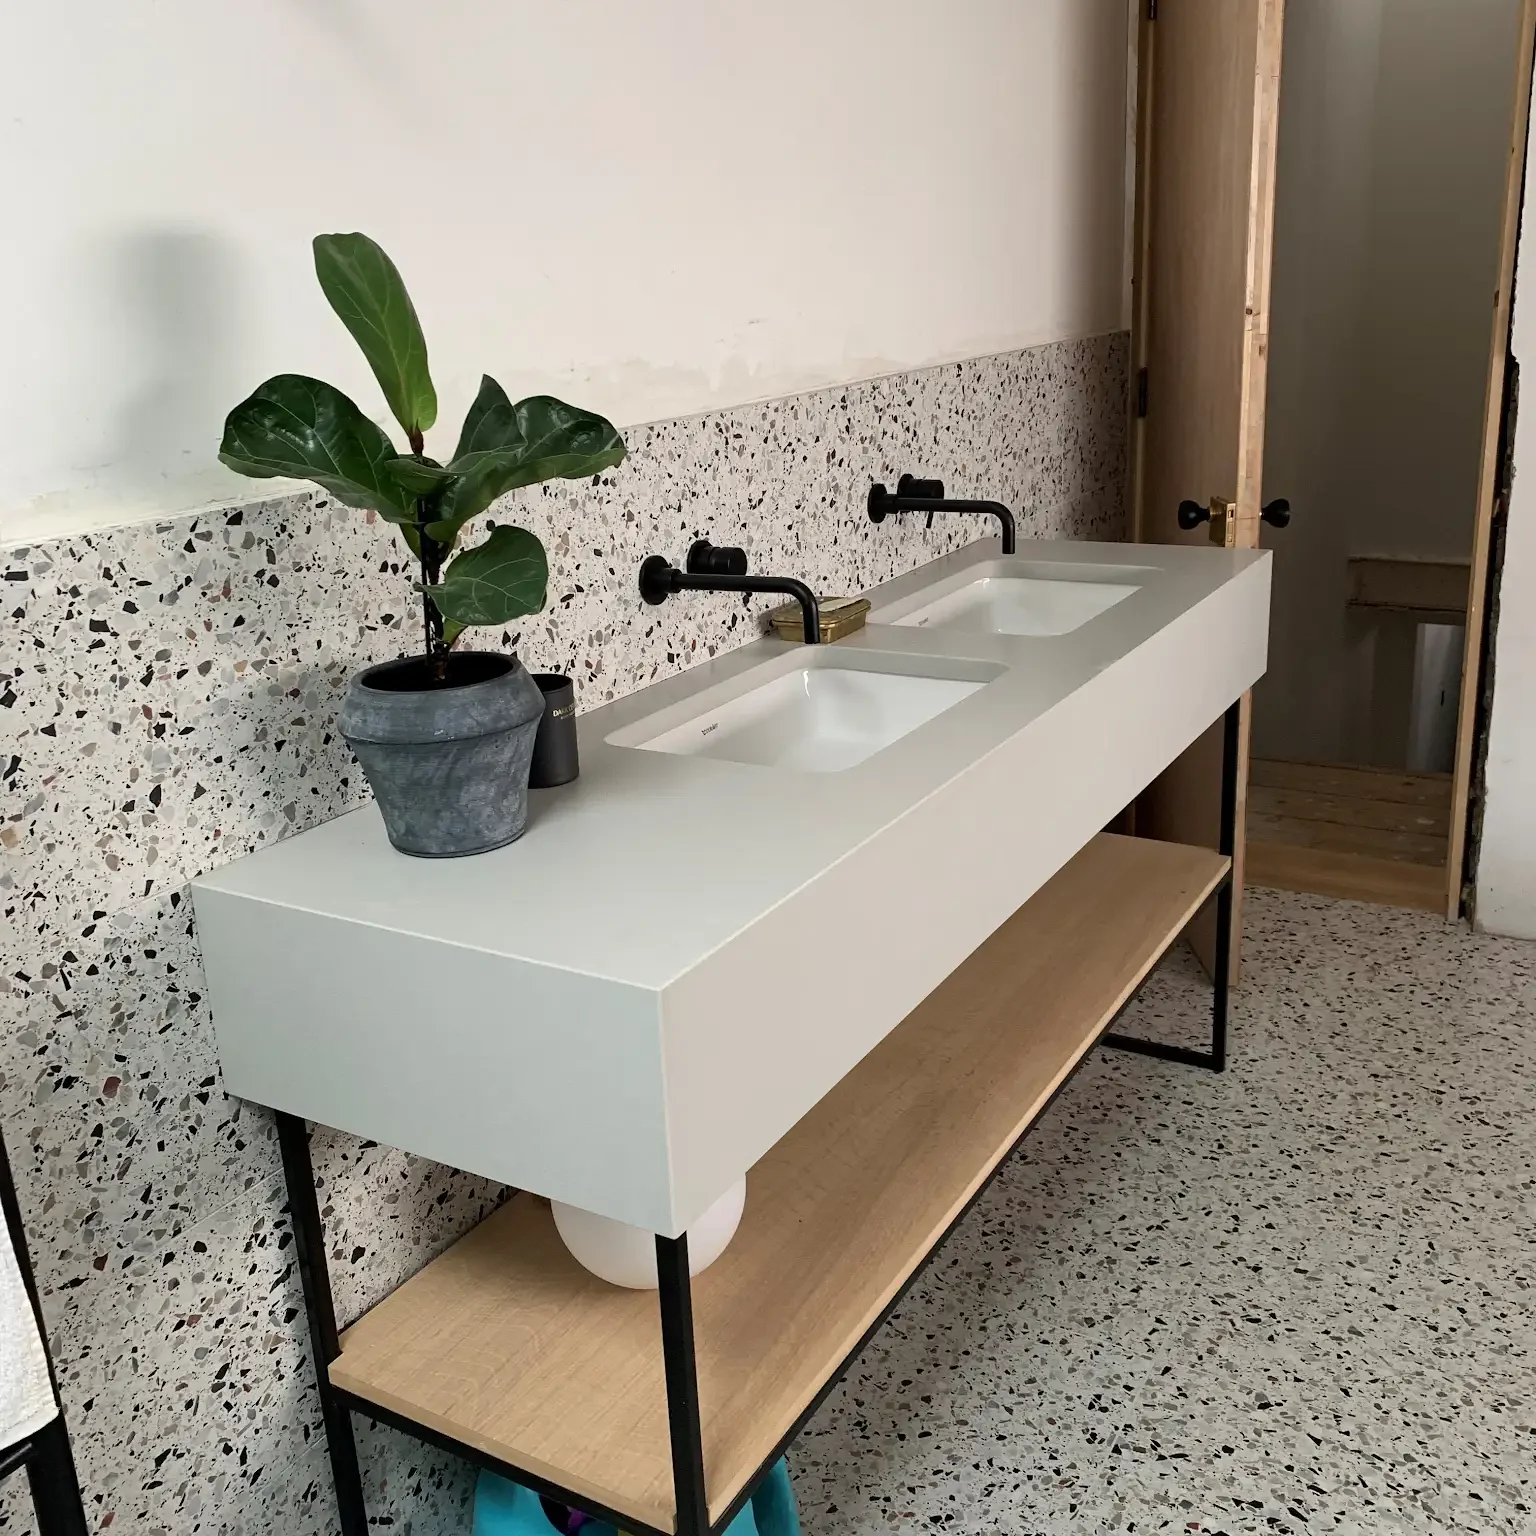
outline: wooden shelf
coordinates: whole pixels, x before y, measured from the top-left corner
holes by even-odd
[[[743,1226],[725,1255],[693,1283],[695,1335],[710,1516],[717,1519],[801,1414],[1222,878],[1228,861],[1206,849],[1105,835],[1098,837],[904,1021],[751,1171]],[[546,1205],[520,1194],[350,1328],[330,1373],[335,1386],[655,1527],[672,1529],[674,1515],[657,1296],[613,1289],[576,1266],[558,1239]]]
[[[1465,624],[1470,585],[1470,562],[1409,560],[1380,557],[1356,557],[1348,560],[1350,587],[1348,606],[1407,614],[1425,621]]]

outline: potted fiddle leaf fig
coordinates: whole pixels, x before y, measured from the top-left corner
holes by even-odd
[[[382,247],[360,233],[319,235],[312,244],[322,292],[361,348],[409,445],[405,452],[344,393],[317,379],[287,373],[269,379],[227,416],[219,458],[246,476],[307,478],[349,506],[371,509],[397,527],[419,571],[421,654],[368,668],[351,679],[339,718],[340,730],[361,761],[395,848],[419,856],[452,856],[487,851],[520,837],[526,824],[529,765],[544,696],[514,654],[454,648],[465,628],[504,625],[544,608],[548,559],[539,538],[526,529],[500,523],[476,544],[465,538],[466,526],[506,492],[556,478],[583,479],[615,466],[626,456],[625,444],[611,422],[546,395],[513,402],[488,374],[466,416],[455,452],[446,464],[425,454],[425,432],[435,424],[437,402],[421,326],[400,274]]]

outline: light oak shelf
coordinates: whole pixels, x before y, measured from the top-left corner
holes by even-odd
[[[1094,840],[856,1067],[750,1171],[745,1219],[725,1255],[693,1283],[694,1326],[710,1519],[718,1519],[799,1418],[1221,880],[1229,860],[1205,849],[1105,835]],[[520,1194],[347,1330],[329,1375],[336,1388],[656,1528],[673,1528],[674,1504],[657,1295],[615,1289],[587,1273],[565,1252],[544,1204]]]
[[[1465,624],[1471,583],[1471,570],[1469,561],[1430,561],[1358,556],[1349,560],[1350,607],[1396,612],[1426,621]]]

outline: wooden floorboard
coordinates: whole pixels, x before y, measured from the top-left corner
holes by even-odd
[[[1450,774],[1420,773],[1356,766],[1253,758],[1250,769],[1250,786],[1293,790],[1315,794],[1333,794],[1379,802],[1390,801],[1431,806],[1448,813],[1452,784]]]
[[[1449,798],[1437,804],[1259,785],[1250,789],[1250,806],[1261,807],[1265,813],[1285,818],[1389,833],[1436,837],[1443,842],[1449,830]]]
[[[1328,850],[1442,868],[1446,846],[1446,835],[1385,829],[1345,822],[1326,822],[1303,816],[1276,815],[1266,808],[1261,790],[1247,817],[1248,840]]]
[[[710,1513],[718,1518],[846,1356],[1221,879],[1228,861],[1204,849],[1103,834],[1086,848],[883,1041],[751,1170],[743,1225],[723,1257],[693,1283],[698,1372]],[[347,1330],[331,1378],[341,1388],[651,1525],[670,1530],[674,1517],[656,1295],[612,1288],[578,1267],[557,1238],[547,1207],[520,1194]]]
[[[1451,794],[1450,775],[1412,773],[1344,765],[1255,759],[1251,766],[1247,822],[1247,880],[1249,884],[1425,910],[1443,908]]]
[[[1249,840],[1247,847],[1246,881],[1252,886],[1301,892],[1415,910],[1443,911],[1445,898],[1444,867],[1375,858],[1369,856]]]

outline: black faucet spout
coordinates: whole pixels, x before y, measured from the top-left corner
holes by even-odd
[[[878,524],[888,515],[906,512],[927,513],[930,527],[933,514],[940,512],[967,513],[997,517],[1001,527],[1002,554],[1016,554],[1016,522],[1013,512],[1005,505],[997,501],[949,498],[944,495],[943,482],[935,480],[917,479],[909,474],[902,474],[893,493],[882,483],[872,484],[868,499],[869,520]]]
[[[708,591],[782,595],[792,598],[800,605],[805,644],[822,644],[819,601],[807,583],[791,577],[759,576],[745,574],[745,557],[736,549],[717,550],[701,541],[690,550],[688,571],[680,570],[662,555],[652,555],[642,562],[639,573],[639,590],[646,603],[659,604],[682,591]]]

